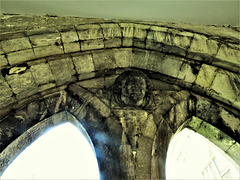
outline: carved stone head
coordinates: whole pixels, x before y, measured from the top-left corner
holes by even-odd
[[[135,70],[128,70],[119,75],[117,79],[116,79],[114,83],[113,90],[115,95],[115,99],[117,100],[119,104],[123,106],[134,107],[141,107],[145,105],[149,99],[150,87],[150,82],[146,75],[143,72]]]

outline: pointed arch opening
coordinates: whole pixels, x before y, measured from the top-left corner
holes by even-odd
[[[168,149],[166,165],[166,179],[170,180],[171,179],[240,179],[240,168],[230,157],[214,144],[207,139],[201,135],[185,127],[181,132],[175,135],[171,141]]]
[[[72,179],[100,179],[99,170],[94,148],[90,139],[85,130],[77,120],[67,113],[58,115],[46,120],[39,125],[32,127],[27,134],[23,134],[17,142],[20,143],[29,138],[25,137],[29,135],[35,136],[30,132],[34,133],[37,138],[21,151],[19,155],[11,159],[14,159],[2,174],[1,179]],[[60,121],[61,117],[65,117],[64,121]],[[47,128],[47,124],[52,126]],[[3,156],[1,152],[1,159]],[[6,152],[5,155],[9,155]]]

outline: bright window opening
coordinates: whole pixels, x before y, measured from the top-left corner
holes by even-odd
[[[75,126],[70,123],[66,123],[52,129],[43,135],[35,141],[20,154],[10,165],[3,174],[1,178],[2,180],[7,179],[32,179],[36,180],[51,179],[99,179],[99,171],[96,157],[94,152],[91,146],[87,140],[84,136]]]
[[[188,129],[184,129],[173,138],[170,144],[167,156],[166,167],[166,180],[185,179],[205,179],[209,180],[216,179],[220,180],[227,179],[231,179],[233,180],[240,179],[240,169],[238,165],[227,155],[219,148],[204,137],[193,131]]]

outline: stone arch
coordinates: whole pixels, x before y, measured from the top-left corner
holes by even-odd
[[[170,121],[164,124],[173,135],[179,126],[192,116],[196,116],[211,124],[230,136],[234,141],[239,142],[239,128],[240,92],[239,49],[238,45],[239,33],[236,28],[169,23],[92,19],[83,19],[67,17],[23,16],[3,16],[3,27],[1,31],[0,48],[0,117],[2,142],[0,142],[2,150],[16,138],[39,121],[56,113],[66,110],[75,116],[84,126],[95,144],[102,146],[99,150],[104,149],[105,163],[101,164],[103,175],[123,178],[127,172],[120,172],[121,166],[117,161],[120,157],[118,149],[122,142],[122,126],[118,118],[107,104],[107,100],[103,97],[104,93],[113,83],[118,75],[125,70],[137,69],[146,73],[154,85],[155,90],[179,91],[176,96],[182,95],[190,100],[186,103],[181,103],[171,108],[168,115],[163,117]],[[159,177],[158,173],[157,156],[152,161],[151,177]],[[174,114],[181,112],[181,108],[191,107],[191,111],[187,111],[184,117],[176,119]],[[107,169],[107,163],[112,163],[112,170]],[[90,131],[95,128],[99,133],[97,137],[95,132]],[[104,138],[106,134],[115,140]],[[102,142],[97,138],[103,136]]]

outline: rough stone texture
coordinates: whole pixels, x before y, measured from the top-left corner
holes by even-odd
[[[48,46],[38,47],[34,48],[35,55],[37,58],[49,56],[53,55],[62,54],[64,53],[63,48],[61,45],[57,46],[58,45],[52,45]]]
[[[103,33],[101,28],[100,25],[94,24],[90,24],[88,25],[82,25],[76,26],[76,28],[78,31],[78,35],[80,40],[84,40],[97,39],[102,39],[103,37]]]
[[[58,60],[50,61],[49,64],[54,77],[57,85],[61,85],[66,83],[69,82],[75,81],[75,77],[73,76],[76,72],[75,73],[74,67],[72,61],[73,60],[69,57],[61,59]]]
[[[32,48],[32,47],[29,41],[28,37],[24,37],[22,38],[14,39],[3,41],[1,41],[1,44],[2,48],[5,53],[21,50],[25,49],[29,49]]]
[[[81,50],[84,51],[89,50],[100,49],[104,48],[104,43],[102,39],[98,39],[96,40],[92,40],[82,41],[81,44]]]
[[[54,80],[54,78],[51,72],[51,70],[48,64],[44,63],[40,63],[42,64],[37,64],[30,67],[32,68],[30,68],[33,75],[37,84],[39,85],[48,83]]]
[[[0,68],[1,68],[8,65],[8,62],[5,56],[6,55],[0,55]]]
[[[27,49],[29,50],[23,50],[7,54],[7,57],[10,65],[14,65],[22,63],[26,61],[28,61],[34,59],[35,57],[34,53],[32,49]]]
[[[57,43],[57,44],[61,44],[61,39],[59,33],[50,33],[52,34],[47,34],[37,35],[31,36],[29,37],[31,42],[33,46],[33,47],[46,46],[53,45]]]
[[[27,70],[26,72],[22,74],[18,74],[8,75],[7,74],[6,79],[8,83],[11,87],[14,93],[17,94],[18,94],[25,91],[35,89],[37,87],[33,76],[30,70]]]
[[[9,86],[6,82],[3,76],[0,73],[0,108],[4,106],[5,102],[7,104],[11,102],[14,99],[11,97],[13,93],[12,92],[11,88]]]
[[[77,32],[74,30],[70,30],[72,31],[61,32],[61,35],[63,43],[75,42],[79,41]]]
[[[63,44],[64,48],[64,52],[66,53],[75,52],[79,52],[80,50],[80,46],[79,42],[73,42],[71,43],[67,43]]]
[[[74,65],[75,65],[75,68],[78,74],[86,73],[91,72],[93,72],[95,70],[93,62],[93,59],[91,54],[80,54],[76,56],[74,56],[72,57]]]
[[[103,34],[105,39],[120,38],[122,37],[121,32],[120,26],[117,24],[100,24],[101,28],[102,28]]]

